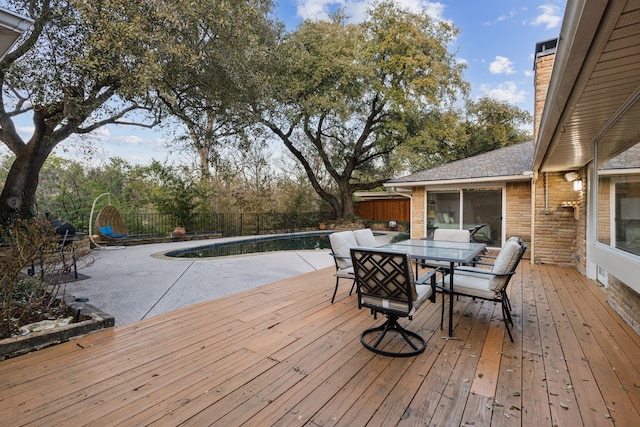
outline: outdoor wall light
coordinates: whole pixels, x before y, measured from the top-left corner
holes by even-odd
[[[567,182],[573,182],[573,187],[574,191],[581,191],[583,187],[583,183],[581,179],[580,180],[580,175],[576,172],[568,172],[564,174],[564,180]]]
[[[578,173],[576,172],[568,172],[564,174],[564,180],[567,182],[573,182],[579,179],[580,177]]]

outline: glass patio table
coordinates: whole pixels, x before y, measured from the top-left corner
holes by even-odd
[[[455,263],[466,264],[470,263],[485,250],[487,244],[472,242],[455,242],[416,239],[412,239],[384,245],[380,248],[405,252],[412,258],[416,260],[426,260],[446,262],[450,262],[450,278],[449,289],[453,292],[453,278]],[[453,294],[451,291],[449,301],[449,326],[448,331],[449,337],[453,337],[452,314],[453,316]]]

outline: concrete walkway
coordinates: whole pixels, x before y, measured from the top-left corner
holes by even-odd
[[[253,255],[204,259],[163,258],[162,253],[176,249],[199,246],[243,238],[224,238],[220,239],[129,246],[119,249],[92,250],[93,265],[83,268],[79,265],[79,273],[90,277],[87,279],[67,284],[67,293],[77,297],[89,297],[89,304],[115,317],[117,327],[186,306],[266,284],[304,273],[333,266],[333,260],[328,250],[275,252]],[[389,239],[385,236],[378,236],[381,244]],[[322,283],[324,287],[331,288],[334,283]]]

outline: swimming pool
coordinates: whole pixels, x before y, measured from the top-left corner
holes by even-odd
[[[275,236],[263,236],[251,238],[244,240],[238,240],[182,249],[168,252],[163,255],[168,257],[179,258],[207,258],[214,257],[233,256],[247,254],[280,251],[316,250],[330,249],[329,233],[325,232],[323,233],[279,235]]]

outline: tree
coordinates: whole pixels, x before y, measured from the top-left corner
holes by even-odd
[[[432,168],[453,161],[469,157],[499,148],[531,140],[532,136],[530,131],[531,115],[526,111],[506,102],[484,97],[476,101],[467,101],[464,110],[452,110],[432,111],[418,119],[424,122],[418,126],[421,130],[395,153],[396,170],[411,173]]]
[[[456,145],[465,145],[468,138],[461,123],[461,112],[454,109],[442,110],[433,110],[417,119],[421,122],[417,126],[420,130],[417,134],[411,137],[393,155],[394,169],[400,174],[412,173],[434,167],[457,159]]]
[[[201,189],[198,184],[198,181],[189,176],[190,172],[187,168],[181,167],[173,167],[164,165],[154,160],[147,169],[147,179],[155,184],[150,190],[149,199],[155,206],[159,213],[173,215],[176,221],[186,221],[189,214],[193,213],[201,198]],[[181,223],[180,226],[189,226],[190,224]]]
[[[416,14],[402,10],[392,2],[382,2],[368,12],[367,20],[359,24],[348,24],[340,12],[329,21],[306,21],[294,32],[281,41],[272,64],[281,68],[271,72],[270,89],[265,103],[251,105],[257,118],[277,136],[303,167],[314,189],[331,207],[337,217],[351,216],[354,212],[352,196],[355,191],[375,188],[392,176],[390,157],[393,152],[420,130],[412,125],[421,123],[417,118],[444,105],[466,89],[461,66],[446,48],[458,32],[446,22],[434,22],[426,13]]]
[[[166,66],[177,56],[185,58],[196,53],[183,51],[188,44],[181,43],[186,28],[192,28],[219,3],[215,0],[188,2],[173,0],[105,0],[94,2],[82,0],[7,0],[8,7],[35,20],[32,29],[0,62],[0,140],[16,155],[0,197],[0,222],[6,222],[16,217],[28,217],[34,213],[35,194],[42,165],[54,148],[73,134],[87,134],[107,124],[154,126],[159,122],[157,105],[150,94],[152,89],[160,87]],[[16,117],[31,115],[34,128],[32,136],[25,142],[16,129]],[[217,17],[220,21],[233,20],[232,11]]]
[[[197,152],[201,175],[205,178],[210,178],[210,164],[216,160],[223,141],[237,137],[249,124],[237,105],[243,97],[254,97],[252,87],[259,74],[253,66],[252,58],[263,53],[273,44],[280,27],[269,19],[273,2],[269,0],[243,0],[228,2],[214,2],[207,13],[195,18],[192,25],[184,28],[185,34],[181,41],[186,46],[182,50],[187,56],[175,55],[165,67],[165,77],[158,91],[159,97],[172,115],[186,127],[186,133],[177,138]],[[220,15],[233,15],[233,20],[219,20]]]
[[[499,148],[531,140],[532,136],[530,129],[532,121],[531,115],[528,111],[522,110],[513,104],[486,97],[484,97],[476,101],[468,101],[466,108],[466,117],[462,124],[467,139],[455,145],[456,158],[461,159]]]

